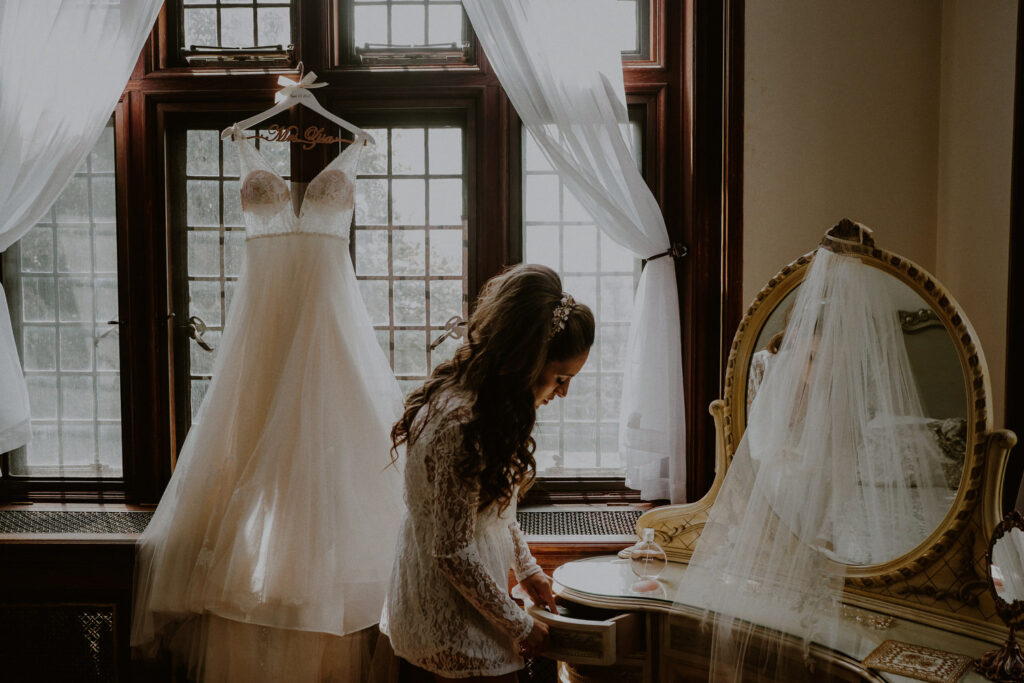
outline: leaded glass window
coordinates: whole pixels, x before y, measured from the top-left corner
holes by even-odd
[[[245,250],[245,233],[241,205],[238,154],[231,140],[221,140],[218,130],[192,129],[185,132],[184,189],[183,242],[178,253],[184,253],[185,262],[179,265],[187,271],[187,315],[177,315],[176,326],[199,325],[202,339],[214,351],[207,351],[194,337],[188,341],[188,381],[187,392],[191,418],[194,418],[209,385],[216,353],[236,282],[240,276]],[[254,137],[253,142],[279,175],[287,181],[291,173],[291,151],[289,142],[269,142]]]
[[[420,65],[462,63],[469,61],[470,27],[460,0],[336,0],[339,4],[339,15],[349,17],[341,42],[349,46],[348,59],[361,64]],[[621,51],[625,60],[647,60],[650,55],[649,25],[651,0],[615,0],[615,22]]]
[[[422,382],[439,362],[451,357],[459,341],[448,338],[432,351],[428,349],[431,341],[441,334],[446,321],[453,316],[466,316],[466,214],[462,127],[393,127],[368,129],[378,144],[364,151],[357,180],[353,250],[357,277],[381,346],[387,354],[401,386],[407,392]]]
[[[121,424],[122,419],[118,303],[114,128],[112,120],[46,215],[23,238],[3,254],[3,272],[14,331],[30,395],[32,443],[11,453],[10,474],[18,476],[49,477],[119,478],[123,476]]]
[[[292,35],[292,3],[288,0],[182,0],[178,17],[180,23],[179,46],[183,55],[191,62],[230,60],[279,62],[287,59],[289,49],[294,41]]]
[[[349,63],[367,65],[417,65],[461,64],[471,61],[470,52],[469,25],[460,0],[337,0],[340,15],[346,17],[340,42],[346,53],[343,58]]]
[[[625,351],[635,286],[639,276],[640,262],[627,250],[598,230],[590,213],[575,199],[555,172],[530,134],[523,129],[523,218],[524,262],[546,264],[560,274],[565,290],[593,310],[597,325],[595,345],[583,370],[572,380],[567,398],[554,401],[538,410],[534,436],[537,442],[536,458],[539,475],[545,477],[623,476],[624,472],[618,452],[618,421]],[[632,125],[635,158],[640,159],[640,133],[638,125]]]
[[[463,14],[460,0],[355,0],[353,32],[356,45],[399,46],[413,46],[452,43],[462,44],[463,36]]]

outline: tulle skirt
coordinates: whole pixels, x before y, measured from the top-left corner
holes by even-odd
[[[401,410],[402,397],[387,360],[377,342],[357,286],[346,241],[331,236],[300,233],[248,240],[245,270],[236,287],[209,388],[156,513],[138,544],[132,643],[144,657],[166,646],[192,676],[204,680],[260,681],[361,680],[370,636],[359,632],[378,623],[403,510],[401,473],[390,464],[390,428]]]

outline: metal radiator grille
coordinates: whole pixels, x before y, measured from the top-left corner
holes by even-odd
[[[520,511],[517,516],[525,535],[555,535],[560,536],[583,535],[633,535],[635,524],[642,512],[638,510],[588,511]]]
[[[114,641],[114,607],[110,605],[1,605],[0,610],[0,661],[4,662],[5,674],[13,674],[9,680],[107,682],[116,680],[116,657]]]
[[[9,534],[34,533],[91,533],[129,534],[142,533],[152,516],[152,512],[60,511],[24,511],[2,510],[0,514],[0,533]]]
[[[152,512],[56,511],[6,511],[0,511],[0,534],[33,533],[100,533],[127,534],[142,533],[152,516]],[[586,510],[582,511],[520,511],[517,516],[524,532],[529,535],[556,535],[560,536],[581,535],[633,535],[636,521],[642,512],[638,510],[623,510],[597,511]]]

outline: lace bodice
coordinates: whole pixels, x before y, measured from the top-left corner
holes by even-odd
[[[360,151],[370,141],[366,135],[360,135],[319,173],[307,186],[298,214],[293,210],[292,191],[287,182],[279,176],[247,137],[252,133],[235,128],[232,134],[239,152],[241,183],[241,201],[247,229],[247,238],[292,233],[326,234],[348,239],[354,210],[355,178]]]
[[[531,554],[515,516],[515,504],[500,513],[493,506],[478,512],[479,488],[458,476],[456,468],[463,451],[462,425],[469,412],[462,398],[451,397],[427,422],[413,425],[413,434],[423,427],[409,448],[405,470],[405,498],[408,511],[400,533],[398,551],[381,628],[389,633],[395,653],[420,667],[444,676],[497,676],[523,667],[517,644],[532,630],[533,619],[513,602],[506,587],[510,568],[520,580],[541,571]]]

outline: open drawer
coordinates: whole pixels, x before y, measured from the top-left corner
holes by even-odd
[[[526,608],[534,619],[541,621],[549,627],[549,645],[543,656],[548,658],[575,664],[611,665],[620,659],[644,650],[644,616],[636,612],[623,612],[585,607],[556,598],[559,614],[553,614],[526,601]]]

